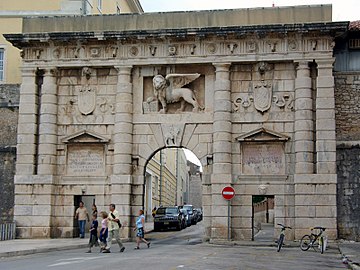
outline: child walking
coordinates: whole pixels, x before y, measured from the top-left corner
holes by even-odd
[[[87,253],[91,253],[91,249],[95,244],[95,246],[99,246],[98,239],[98,230],[97,232],[98,227],[97,214],[93,214],[92,217],[92,222],[90,230],[89,249],[87,252]]]
[[[137,235],[136,233],[137,239],[137,245],[135,249],[140,249],[140,245],[141,241],[147,244],[147,247],[150,248],[150,242],[147,241],[144,237],[144,231],[145,219],[144,212],[143,210],[139,210],[138,215],[139,215],[136,221],[136,227],[133,231],[137,230]]]
[[[101,252],[103,250],[104,250],[107,244],[108,230],[108,216],[107,212],[103,211],[100,213],[103,220],[101,222],[100,239]]]

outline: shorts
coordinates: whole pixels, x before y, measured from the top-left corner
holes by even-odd
[[[143,228],[139,228],[138,227],[136,236],[142,238],[144,238],[144,229]]]

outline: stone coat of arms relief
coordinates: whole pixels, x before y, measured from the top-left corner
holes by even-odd
[[[81,83],[82,85],[81,89],[79,90],[78,97],[78,108],[80,112],[84,115],[88,115],[92,113],[95,110],[96,106],[96,90],[94,87],[90,86],[89,81],[91,77],[93,71],[89,68],[88,67],[84,67],[82,71]]]
[[[291,94],[292,89],[288,89],[291,91],[281,92],[276,92],[276,81],[274,86],[272,77],[272,73],[273,67],[269,63],[261,62],[256,65],[256,69],[259,75],[259,80],[254,82],[249,88],[248,92],[246,93],[243,92],[236,95],[233,100],[233,112],[240,112],[245,110],[245,112],[254,111],[250,108],[253,108],[262,114],[270,110],[272,105],[276,107],[282,111],[294,111],[294,97],[292,93]]]
[[[177,112],[183,112],[187,103],[192,105],[194,113],[204,109],[199,103],[193,89],[183,87],[194,81],[200,77],[200,73],[196,73],[192,74],[169,74],[165,76],[157,75],[153,77],[153,92],[154,96],[147,99],[146,103],[151,104],[160,102],[162,107],[159,111],[158,107],[157,110],[161,113],[167,113],[167,105],[172,103],[176,103],[180,102],[181,105]],[[156,105],[151,107],[156,108]]]

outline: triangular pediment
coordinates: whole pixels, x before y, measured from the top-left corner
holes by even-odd
[[[82,131],[77,132],[69,136],[64,138],[62,141],[64,143],[105,143],[109,142],[109,139],[102,136],[94,132],[82,130]]]
[[[240,142],[247,141],[286,141],[290,138],[289,137],[285,135],[268,129],[262,128],[258,128],[258,129],[248,132],[236,138],[236,140]]]

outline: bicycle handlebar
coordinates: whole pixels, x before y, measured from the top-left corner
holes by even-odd
[[[285,229],[288,228],[289,229],[293,229],[291,227],[283,225],[284,224],[279,223],[276,225],[278,225]]]
[[[315,226],[317,227],[312,227],[310,228],[311,230],[318,229],[322,231],[325,231],[326,229],[326,228],[319,226]]]

